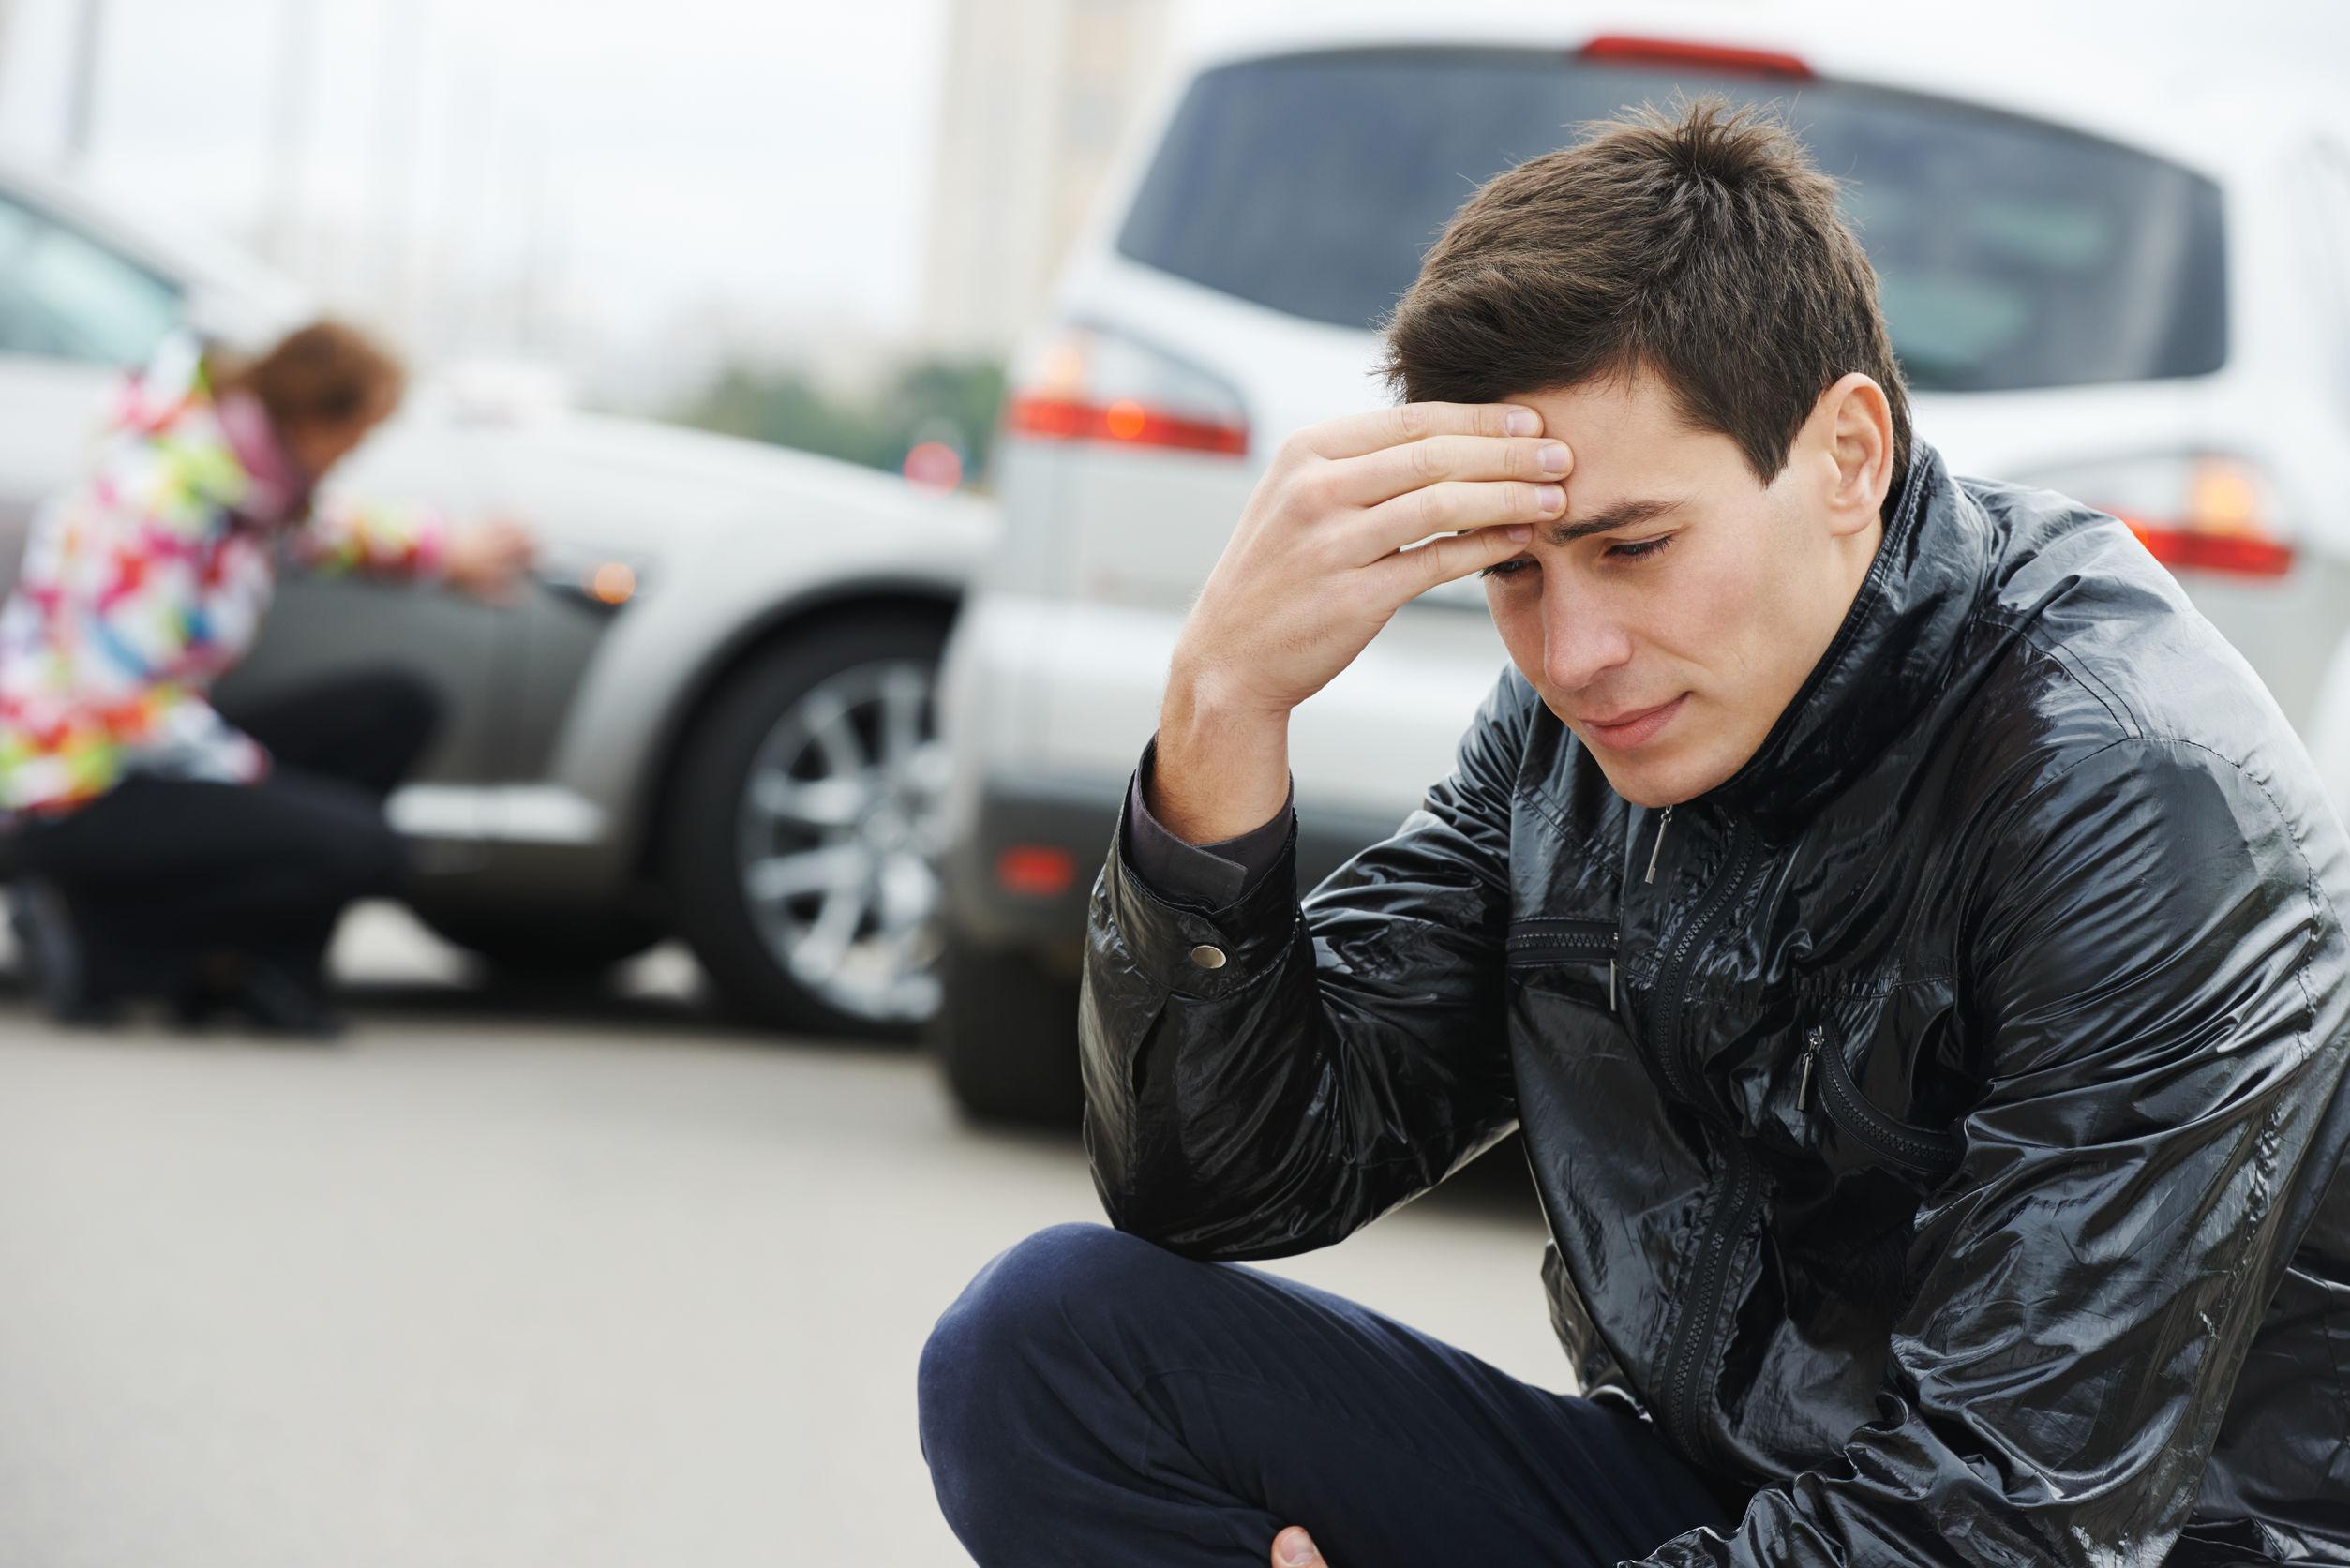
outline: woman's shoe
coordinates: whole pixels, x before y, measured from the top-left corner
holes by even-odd
[[[323,1041],[340,1037],[345,1023],[330,1004],[322,980],[297,977],[277,963],[255,963],[247,972],[234,1003],[259,1032],[289,1038]]]
[[[252,966],[245,953],[230,950],[215,950],[195,955],[182,967],[169,995],[168,1017],[172,1026],[183,1032],[202,1032],[221,1017],[240,1011],[242,995]]]

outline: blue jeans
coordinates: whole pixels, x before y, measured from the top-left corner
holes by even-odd
[[[988,1263],[937,1322],[921,1357],[920,1440],[945,1517],[981,1568],[1070,1564],[1099,1568],[1268,1568],[1275,1533],[1302,1524],[1334,1568],[1438,1568],[1459,1562],[1519,1568],[1618,1563],[1696,1526],[1728,1527],[1722,1503],[1637,1419],[1607,1405],[1541,1390],[1350,1301],[1241,1264],[1195,1262],[1101,1225],[1062,1224],[1031,1235]]]

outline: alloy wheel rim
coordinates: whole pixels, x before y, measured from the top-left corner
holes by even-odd
[[[774,959],[792,979],[841,1013],[879,1024],[919,1023],[936,1011],[939,998],[935,933],[947,758],[936,734],[933,666],[917,660],[891,660],[856,666],[820,680],[776,718],[746,770],[738,818],[739,885],[753,924]]]

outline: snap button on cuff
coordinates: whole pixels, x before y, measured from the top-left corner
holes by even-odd
[[[1199,967],[1209,970],[1221,969],[1227,963],[1227,956],[1222,949],[1215,946],[1203,944],[1191,948],[1189,955],[1191,961]]]

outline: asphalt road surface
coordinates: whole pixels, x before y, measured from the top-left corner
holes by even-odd
[[[52,1029],[13,988],[0,988],[0,1562],[8,1568],[906,1567],[967,1562],[936,1511],[915,1437],[914,1366],[937,1314],[989,1256],[1042,1225],[1100,1217],[1074,1138],[1004,1135],[963,1124],[923,1058],[906,1050],[786,1040],[726,1030],[696,1004],[691,963],[669,951],[638,962],[610,994],[516,993],[471,985],[464,965],[391,909],[366,909],[347,927],[337,963],[351,983],[357,1027],[338,1045],[300,1048],[142,1026],[99,1035]],[[1538,1219],[1513,1183],[1441,1192],[1327,1252],[1272,1267],[1363,1300],[1547,1387],[1570,1386],[1540,1300]]]

